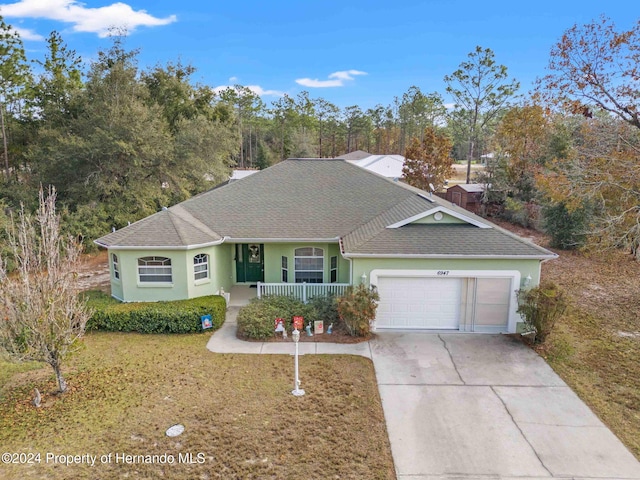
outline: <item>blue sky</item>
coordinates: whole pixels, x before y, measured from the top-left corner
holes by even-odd
[[[46,48],[44,38],[53,30],[59,31],[69,46],[89,62],[100,48],[108,48],[107,30],[111,26],[126,24],[129,30],[126,47],[141,49],[140,64],[142,68],[179,60],[197,67],[194,81],[214,87],[236,84],[251,86],[268,103],[284,93],[294,96],[306,89],[312,98],[322,97],[342,107],[358,105],[365,109],[380,104],[386,105],[414,84],[425,93],[436,91],[446,97],[443,77],[453,72],[477,45],[494,50],[497,62],[508,66],[509,74],[521,82],[521,93],[529,91],[535,79],[544,74],[551,47],[570,26],[590,22],[603,14],[611,18],[619,29],[628,29],[640,20],[640,2],[636,0],[581,0],[539,0],[535,2],[443,0],[438,1],[390,0],[256,1],[228,2],[183,0],[127,1],[20,0],[0,0],[0,14],[21,33],[29,58],[41,58]]]

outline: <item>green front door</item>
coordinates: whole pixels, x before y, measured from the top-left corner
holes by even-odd
[[[260,282],[264,281],[264,244],[236,244],[236,273],[238,282]]]

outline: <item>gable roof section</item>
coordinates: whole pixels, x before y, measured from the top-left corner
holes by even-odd
[[[460,188],[469,193],[480,193],[485,191],[486,189],[486,185],[484,184],[457,184],[449,187],[448,190],[452,190],[451,189],[456,187]]]
[[[337,157],[335,158],[340,159],[351,161],[354,161],[364,159],[362,158],[370,157],[372,154],[362,150],[357,150]]]
[[[484,222],[479,221],[468,215],[462,214],[453,210],[445,208],[441,205],[438,205],[428,210],[404,219],[391,225],[388,225],[387,228],[399,228],[427,217],[433,215],[438,212],[442,212],[453,217],[480,228],[491,228],[491,226]]]
[[[352,231],[342,239],[343,254],[347,257],[395,257],[480,258],[534,258],[538,259],[555,258],[555,254],[515,235],[439,198],[417,194]],[[455,217],[473,221],[463,224],[427,224],[411,223],[417,219],[422,218],[437,211],[442,211]]]

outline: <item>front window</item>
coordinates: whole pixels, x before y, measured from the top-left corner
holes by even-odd
[[[323,253],[323,249],[314,247],[303,247],[295,250],[295,283],[323,283],[324,260]]]
[[[338,257],[333,255],[330,259],[330,282],[332,283],[336,283],[337,281],[337,273]]]
[[[140,283],[172,283],[172,272],[171,259],[163,257],[150,256],[152,257],[143,257],[138,259],[138,271]]]
[[[283,283],[288,283],[288,259],[286,256],[282,256],[281,259],[281,273],[282,271],[281,279]]]
[[[112,255],[113,275],[115,279],[120,279],[120,275],[119,268],[118,259],[117,255],[113,254]]]
[[[194,280],[200,280],[209,278],[209,271],[208,267],[209,261],[208,263],[209,256],[206,254],[199,254],[194,256]]]

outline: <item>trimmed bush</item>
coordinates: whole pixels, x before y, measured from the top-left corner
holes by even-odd
[[[300,316],[304,317],[306,323],[312,321],[314,317],[313,307],[310,305],[306,305],[301,301],[294,297],[284,296],[266,296],[260,299],[253,299],[250,304],[240,309],[237,319],[238,325],[238,334],[244,337],[253,339],[262,340],[273,336],[275,328],[274,323],[276,318],[283,318],[285,322],[285,327],[289,333],[292,329],[292,316]]]
[[[519,305],[517,311],[524,319],[526,328],[530,331],[535,331],[535,343],[544,343],[547,337],[551,332],[556,322],[562,315],[565,311],[568,305],[568,300],[564,291],[552,281],[547,281],[542,283],[538,286],[529,290],[518,290],[517,295]]]
[[[337,299],[337,309],[340,317],[351,336],[367,336],[370,332],[370,323],[374,320],[377,307],[377,302],[379,299],[379,295],[375,287],[368,288],[363,283],[356,287],[350,286],[346,289],[345,294]]]
[[[224,298],[216,295],[199,297],[193,299],[163,302],[143,302],[121,303],[109,297],[103,293],[92,292],[87,295],[89,305],[95,312],[87,323],[87,330],[96,330],[147,333],[192,333],[202,331],[201,315],[211,314],[213,329],[218,329],[223,323],[225,318],[226,306]]]
[[[340,320],[337,307],[337,300],[334,295],[328,294],[330,295],[319,295],[311,298],[309,304],[313,311],[309,320],[312,321],[320,320],[325,322],[326,326],[332,323],[336,326]]]
[[[274,335],[274,320],[280,317],[275,307],[261,302],[252,301],[249,305],[242,307],[239,312],[237,318],[237,331],[240,336],[253,339],[263,340]]]

